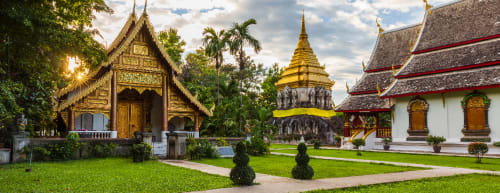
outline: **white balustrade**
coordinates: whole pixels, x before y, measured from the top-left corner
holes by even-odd
[[[101,139],[105,139],[116,138],[116,136],[117,135],[113,136],[113,131],[70,131],[70,133],[78,133],[80,138],[88,138]]]
[[[188,137],[197,138],[199,138],[199,132],[197,131],[172,131],[175,133],[183,134],[187,134]]]

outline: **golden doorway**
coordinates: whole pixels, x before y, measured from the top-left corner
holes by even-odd
[[[128,101],[120,101],[118,104],[118,126],[117,131],[118,138],[134,138],[134,132],[143,130],[143,117],[144,115],[143,110],[143,106],[144,106],[142,102]]]

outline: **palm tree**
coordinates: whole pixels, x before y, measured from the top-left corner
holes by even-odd
[[[203,32],[203,36],[204,36],[202,40],[205,48],[205,54],[210,57],[212,57],[216,64],[217,78],[217,100],[218,104],[220,101],[219,92],[219,69],[220,67],[223,63],[223,52],[227,50],[226,49],[228,43],[228,39],[229,37],[225,30],[221,30],[217,33],[212,27],[206,27]]]
[[[229,42],[230,53],[234,56],[239,65],[240,83],[240,111],[242,107],[242,87],[243,71],[245,67],[245,63],[244,56],[245,58],[245,53],[243,49],[247,45],[254,49],[254,52],[258,54],[261,49],[261,46],[259,41],[249,33],[249,25],[257,24],[256,20],[252,18],[242,23],[243,24],[234,23],[232,28],[230,29],[229,34],[230,39]],[[241,131],[241,117],[238,123]]]

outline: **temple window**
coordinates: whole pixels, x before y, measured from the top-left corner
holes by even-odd
[[[107,117],[103,114],[98,113],[98,114],[83,113],[75,118],[75,130],[99,131],[107,131],[108,129],[108,125],[109,121]]]
[[[419,141],[424,140],[428,133],[427,122],[427,114],[429,106],[427,102],[423,99],[419,97],[417,97],[413,99],[408,103],[407,110],[409,114],[409,125],[408,132],[409,136],[406,140],[413,141]]]
[[[466,96],[462,101],[462,106],[464,114],[464,127],[462,131],[465,137],[461,140],[465,142],[472,141],[490,141],[489,135],[490,131],[488,123],[488,110],[490,105],[490,101],[486,95],[476,92],[475,92]]]

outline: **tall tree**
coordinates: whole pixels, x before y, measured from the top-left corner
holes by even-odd
[[[111,9],[105,4],[104,0],[91,0],[75,2],[64,0],[22,0],[17,1],[0,1],[0,43],[0,82],[0,89],[3,94],[1,98],[0,113],[8,119],[0,121],[5,126],[15,128],[15,118],[22,114],[26,115],[29,124],[26,128],[42,129],[51,127],[51,120],[54,114],[52,110],[53,93],[58,82],[68,81],[62,75],[67,68],[67,56],[78,56],[86,67],[91,69],[107,59],[105,48],[92,38],[95,30],[90,30],[96,13],[101,12],[113,13]]]
[[[163,45],[166,51],[174,62],[178,64],[181,63],[182,55],[184,51],[184,48],[182,48],[186,45],[186,41],[182,40],[180,35],[178,35],[178,30],[174,28],[169,28],[168,30],[164,31],[160,31],[158,34],[158,39]]]
[[[223,63],[224,59],[223,58],[223,54],[226,49],[229,37],[225,30],[221,30],[217,33],[212,27],[208,27],[204,29],[203,34],[203,44],[205,48],[206,55],[210,57],[214,60],[216,64],[217,78],[217,100],[219,103],[220,99],[220,94],[219,87],[220,83],[219,76],[219,71],[220,67]]]
[[[243,101],[242,96],[242,86],[243,72],[245,67],[245,63],[244,59],[246,55],[244,49],[247,45],[253,48],[255,53],[259,53],[261,49],[260,43],[255,37],[251,35],[249,30],[249,26],[257,24],[256,20],[252,18],[242,23],[243,24],[234,23],[233,26],[229,32],[230,42],[229,41],[230,53],[235,57],[238,62],[240,70],[240,111],[242,106]],[[241,117],[240,115],[239,126],[241,131]]]

